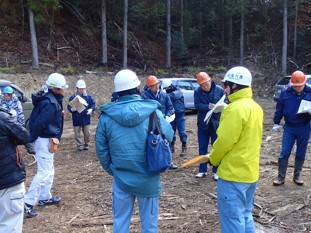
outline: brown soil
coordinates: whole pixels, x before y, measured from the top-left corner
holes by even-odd
[[[37,207],[38,217],[24,220],[24,232],[40,233],[45,232],[112,232],[111,197],[111,177],[103,170],[96,157],[94,145],[94,138],[99,112],[93,114],[91,127],[92,139],[89,151],[77,152],[73,137],[73,132],[69,113],[67,113],[64,132],[60,150],[55,156],[55,176],[52,193],[63,198],[60,206]],[[292,180],[294,152],[291,157],[285,185],[276,188],[271,184],[277,173],[277,160],[281,147],[282,132],[272,132],[272,121],[275,105],[271,97],[262,97],[260,88],[254,86],[255,99],[263,108],[265,113],[264,132],[261,155],[260,177],[255,197],[254,213],[257,232],[311,232],[310,216],[311,176],[310,172],[311,164],[310,158],[307,158],[302,175],[305,185],[301,187],[294,184]],[[200,179],[194,178],[198,167],[191,167],[167,172],[161,175],[163,193],[160,198],[159,227],[159,232],[220,232],[219,220],[217,212],[216,189],[217,182],[213,181],[210,169],[207,177]],[[110,96],[113,90],[112,83],[113,75],[107,74],[103,75],[85,75],[84,78],[88,86],[88,91],[93,94],[98,106],[110,100]],[[177,150],[173,157],[175,163],[181,164],[197,155],[198,147],[196,132],[196,114],[187,114],[188,152],[188,157],[180,157],[181,145],[179,140],[177,144]],[[45,76],[25,75],[0,75],[0,78],[8,79],[16,83],[30,94],[44,83]],[[137,206],[134,211],[130,232],[140,232],[140,224]],[[26,187],[28,188],[36,170],[36,164],[27,167],[27,176]],[[69,77],[70,90],[66,94],[67,100],[74,89],[74,85],[79,77]],[[32,159],[21,146],[27,164],[31,163]]]

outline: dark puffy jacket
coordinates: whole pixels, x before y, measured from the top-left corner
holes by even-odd
[[[217,85],[212,80],[211,88],[209,92],[206,92],[201,89],[201,87],[196,88],[194,92],[194,100],[195,108],[196,108],[198,112],[197,123],[198,128],[205,130],[208,130],[209,126],[209,125],[204,122],[205,117],[207,113],[209,110],[208,106],[210,102],[211,103],[216,104],[221,98],[224,94],[224,92],[223,88]],[[218,127],[221,113],[220,112],[218,113],[213,113],[209,122],[209,124],[213,124],[213,128],[215,131]]]
[[[16,185],[25,181],[26,174],[24,161],[18,152],[17,145],[21,145],[27,143],[29,139],[28,132],[25,128],[14,121],[10,116],[4,109],[0,108],[0,170],[0,190],[8,188]]]
[[[149,88],[142,94],[142,98],[145,99],[150,99],[155,100],[159,102],[161,106],[161,110],[163,114],[164,118],[166,116],[170,116],[174,114],[174,110],[173,105],[168,94],[160,90],[155,95]]]
[[[49,89],[47,93],[41,91],[35,94],[32,94],[32,100],[34,107],[31,114],[29,123],[30,133],[35,141],[38,137],[47,138],[57,137],[60,141],[62,135],[63,127],[63,114],[62,101],[64,97],[61,95],[57,95],[52,93]]]
[[[172,85],[168,90],[167,88],[167,93],[169,96],[173,105],[175,112],[175,114],[183,113],[185,112],[184,97],[182,91],[178,88]]]
[[[292,126],[298,127],[303,126],[310,123],[311,116],[307,113],[296,114],[299,108],[300,104],[302,100],[311,101],[311,87],[307,85],[304,87],[302,94],[298,95],[298,93],[294,90],[292,86],[289,87],[281,92],[281,94],[279,98],[276,106],[276,110],[274,115],[274,119],[273,119],[275,124],[279,124],[284,115],[285,124],[294,127]]]
[[[78,126],[89,125],[90,123],[90,115],[87,115],[87,110],[90,109],[95,110],[95,102],[92,96],[87,94],[85,95],[80,95],[88,104],[88,105],[80,114],[77,110],[73,112],[70,105],[67,106],[68,111],[71,113],[72,113],[72,118],[73,126]],[[68,102],[72,101],[76,96],[78,94],[76,93],[70,97]]]

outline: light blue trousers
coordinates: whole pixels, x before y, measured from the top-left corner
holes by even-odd
[[[241,183],[226,181],[220,178],[219,178],[217,186],[217,191],[218,211],[220,220],[221,230],[222,233],[255,233],[255,227],[253,218],[252,214],[252,210],[254,202],[254,196],[257,185],[257,182],[248,184],[249,183]]]
[[[159,201],[158,197],[153,198],[149,198],[145,197],[132,195],[124,192],[118,188],[115,181],[113,179],[112,186],[112,209],[114,221],[113,224],[113,233],[129,233],[130,224],[134,207],[135,199],[137,197],[140,218],[141,224],[141,233],[158,233],[158,219]]]

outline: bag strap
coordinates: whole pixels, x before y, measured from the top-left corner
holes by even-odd
[[[155,122],[156,126],[157,129],[159,134],[162,136],[159,125],[158,119],[156,113],[157,112],[153,112],[149,117],[148,133],[151,133],[152,131],[153,120]]]

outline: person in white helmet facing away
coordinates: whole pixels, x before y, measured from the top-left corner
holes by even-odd
[[[92,111],[93,113],[95,110],[96,104],[93,98],[86,90],[87,86],[84,80],[81,79],[77,81],[76,86],[76,91],[70,97],[68,102],[72,101],[77,96],[78,96],[84,99],[87,104],[86,108],[81,112],[77,111],[78,110],[74,107],[73,107],[68,104],[67,108],[68,110],[72,115],[72,120],[74,131],[74,136],[75,142],[77,146],[78,151],[89,150],[90,136],[90,128]],[[82,129],[83,137],[83,142],[81,139],[81,131]]]
[[[158,233],[158,228],[159,197],[161,192],[160,173],[149,173],[147,165],[147,145],[146,147],[148,133],[149,117],[153,112],[156,112],[161,133],[170,142],[173,137],[173,130],[168,121],[166,121],[161,111],[161,107],[160,103],[154,100],[144,99],[140,96],[138,87],[141,83],[134,72],[127,69],[119,71],[115,76],[114,81],[114,88],[119,97],[117,102],[110,102],[100,107],[101,114],[98,123],[96,131],[96,153],[101,165],[107,173],[113,177],[112,186],[113,233],[130,232],[130,226],[135,200],[136,198],[139,207],[139,211],[141,226],[141,232]]]
[[[252,99],[252,76],[250,72],[246,67],[238,66],[229,70],[223,79],[225,92],[227,95],[229,103],[224,109],[221,114],[219,126],[217,130],[217,138],[208,157],[211,165],[218,167],[217,173],[218,177],[217,191],[218,213],[220,220],[221,232],[225,233],[240,232],[255,232],[254,220],[252,214],[252,210],[254,202],[254,196],[259,176],[259,164],[263,127],[263,120],[264,116],[262,108]]]
[[[51,191],[54,178],[54,153],[50,152],[50,139],[55,138],[61,140],[63,130],[64,118],[64,112],[62,104],[66,89],[68,88],[65,78],[62,74],[57,73],[51,73],[48,77],[46,82],[39,92],[32,94],[32,102],[34,106],[30,116],[29,129],[30,127],[29,138],[29,142],[35,142],[35,150],[37,162],[37,172],[32,181],[24,198],[25,204],[24,210],[26,217],[31,218],[37,216],[37,212],[34,208],[35,205],[43,206],[57,204],[61,201],[61,197],[52,196]]]
[[[1,101],[1,106],[8,111],[18,124],[25,127],[25,119],[21,102],[15,94],[13,88],[9,86],[5,86],[2,90],[3,97]],[[25,146],[26,149],[29,154],[35,154],[35,152],[32,144],[30,143],[26,143]]]
[[[174,135],[173,140],[171,144],[171,152],[173,153],[175,152],[176,130],[178,130],[179,137],[182,144],[182,146],[180,156],[186,156],[187,154],[187,144],[186,123],[185,110],[184,97],[182,91],[177,87],[174,85],[170,79],[163,79],[161,85],[162,87],[169,96],[174,108],[175,112],[175,118],[171,123],[172,127],[174,131]]]

